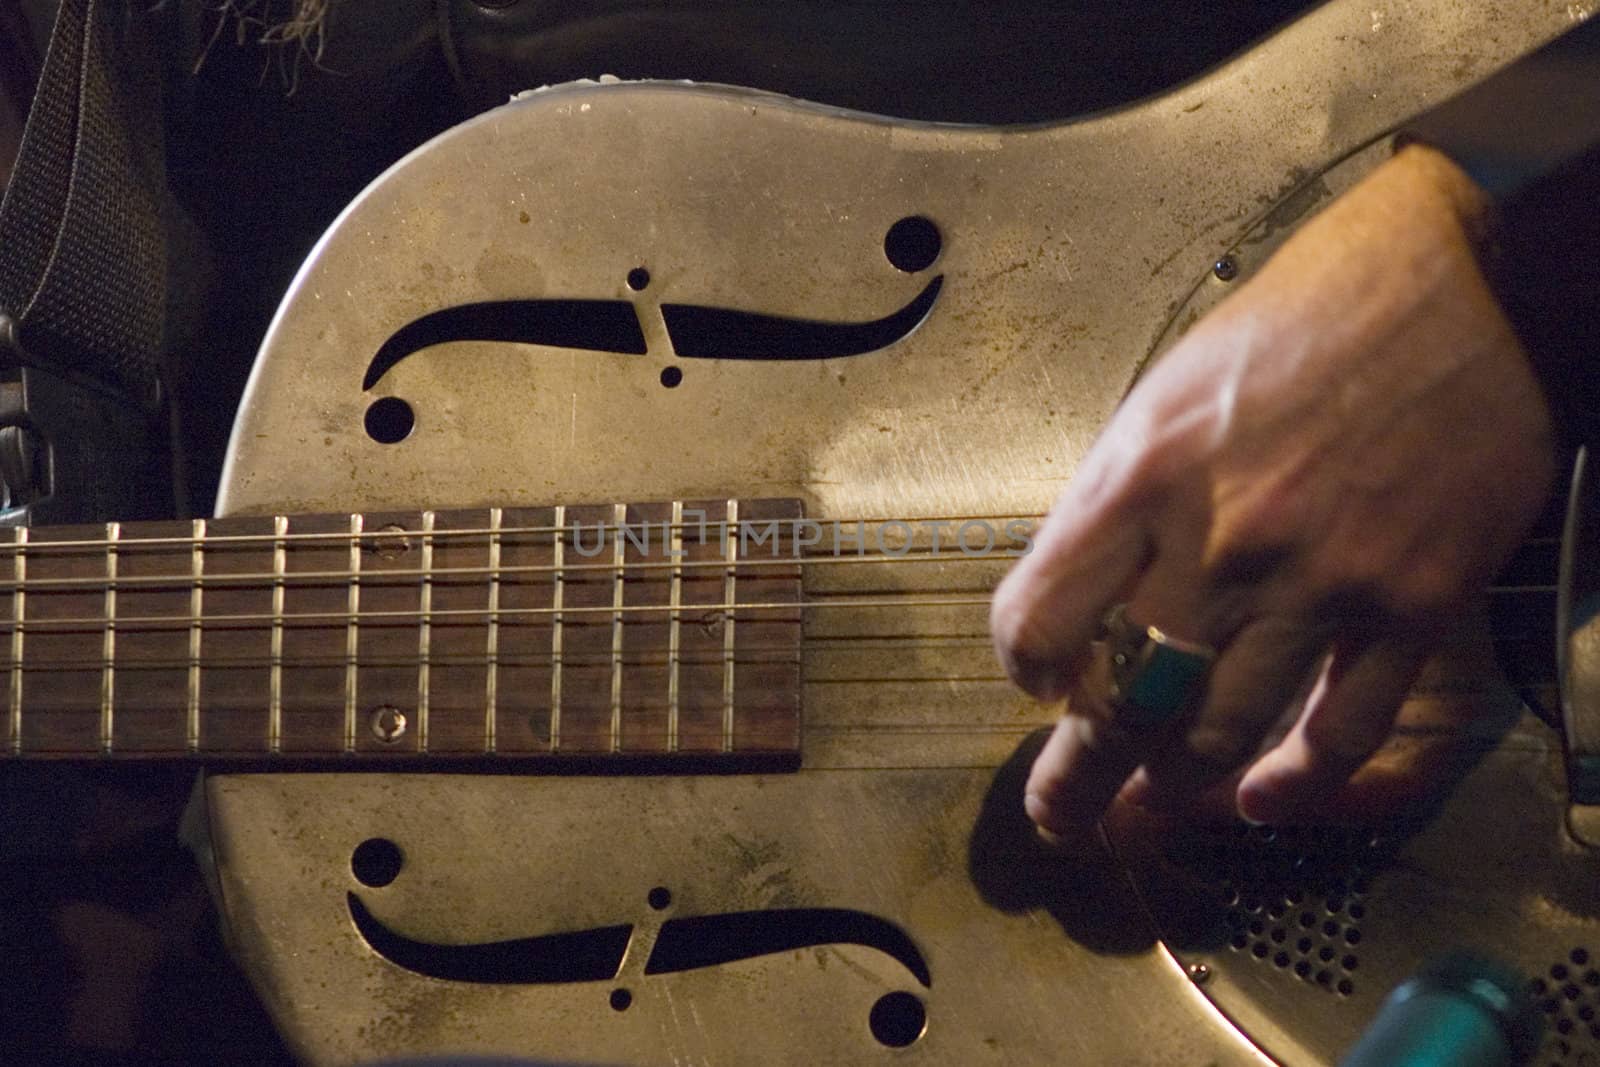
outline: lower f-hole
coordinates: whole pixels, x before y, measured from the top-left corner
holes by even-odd
[[[869,1027],[875,1039],[885,1046],[898,1048],[909,1046],[920,1038],[926,1031],[926,1010],[922,1000],[914,994],[896,991],[885,995],[875,1002],[869,1014]]]
[[[676,973],[801,949],[850,944],[878,950],[901,963],[911,976],[927,988],[933,982],[926,959],[905,931],[889,921],[867,913],[846,909],[776,909],[670,919],[662,924],[645,967],[645,975]]]

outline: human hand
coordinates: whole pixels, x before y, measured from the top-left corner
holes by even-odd
[[[1014,680],[1043,701],[1069,696],[1067,711],[1036,761],[1026,787],[1027,812],[1043,829],[1069,835],[1090,827],[1120,790],[1145,801],[1183,801],[1245,769],[1234,794],[1239,813],[1258,822],[1313,818],[1363,782],[1357,773],[1389,737],[1397,709],[1425,659],[1530,528],[1552,479],[1554,446],[1548,406],[1524,353],[1481,276],[1473,250],[1488,207],[1481,191],[1442,155],[1413,146],[1402,151],[1293,236],[1254,279],[1187,334],[1130,392],[994,600],[991,623],[999,656]],[[1089,651],[1109,608],[1122,602],[1130,619],[1219,651],[1203,693],[1173,724],[1143,729],[1118,716]],[[1261,753],[1268,730],[1300,693],[1305,707],[1283,740]]]

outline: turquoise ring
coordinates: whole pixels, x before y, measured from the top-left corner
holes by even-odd
[[[1203,692],[1211,668],[1217,657],[1216,650],[1204,644],[1178,639],[1156,627],[1139,625],[1127,617],[1126,604],[1117,604],[1103,619],[1101,638],[1109,656],[1109,680],[1106,704],[1116,715],[1117,723],[1131,728],[1146,729],[1164,725],[1184,712]]]

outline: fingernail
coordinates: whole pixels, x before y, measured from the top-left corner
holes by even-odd
[[[1065,834],[1064,824],[1044,798],[1034,793],[1026,793],[1024,799],[1025,812],[1044,838],[1054,844],[1058,843]]]
[[[1236,793],[1236,809],[1241,819],[1253,826],[1262,826],[1272,822],[1282,822],[1282,813],[1280,799],[1268,792],[1256,787],[1242,787]]]
[[[1066,690],[1060,669],[1057,665],[1034,664],[1012,661],[1009,672],[1016,683],[1029,694],[1042,703],[1052,703],[1064,697]]]
[[[1069,858],[1080,859],[1099,852],[1101,847],[1097,830],[1097,823],[1091,823],[1086,826],[1076,825],[1070,817],[1058,811],[1039,795],[1027,794],[1024,799],[1024,807],[1034,826],[1035,835],[1050,852]]]
[[[1117,802],[1143,808],[1150,807],[1154,796],[1154,788],[1151,778],[1144,768],[1140,767],[1128,778],[1119,791],[1117,798]]]

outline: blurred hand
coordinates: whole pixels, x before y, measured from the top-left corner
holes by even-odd
[[[1258,822],[1312,819],[1363,786],[1358,772],[1389,738],[1397,709],[1425,659],[1529,530],[1552,480],[1553,436],[1547,404],[1522,350],[1480,274],[1473,250],[1488,207],[1481,191],[1442,155],[1414,146],[1401,152],[1298,232],[1249,283],[1194,328],[1141,380],[1111,421],[992,603],[992,627],[999,655],[1015,681],[1042,700],[1069,696],[1066,713],[1033,767],[1026,789],[1027,812],[1042,828],[1068,835],[1090,827],[1120,790],[1146,803],[1180,804],[1231,777],[1239,813]],[[1119,721],[1087,653],[1109,608],[1123,601],[1130,619],[1220,651],[1203,696],[1166,728],[1142,730]],[[1286,709],[1303,696],[1305,706],[1286,735],[1263,753],[1263,740]]]

